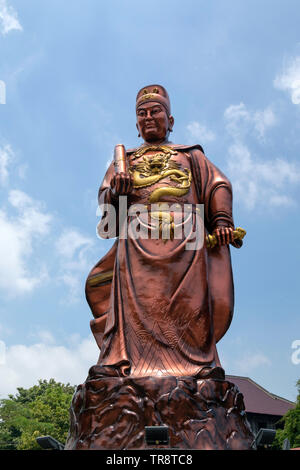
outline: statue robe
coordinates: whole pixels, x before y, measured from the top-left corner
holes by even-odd
[[[187,250],[186,245],[191,239],[188,234],[183,240],[144,239],[118,238],[109,252],[90,272],[86,286],[86,296],[95,318],[91,323],[92,331],[101,350],[98,365],[117,371],[116,375],[145,376],[196,376],[203,368],[220,366],[215,344],[228,329],[232,318],[234,297],[229,246],[224,246],[208,249],[204,243],[201,249]],[[159,201],[171,204],[204,204],[204,222],[206,234],[218,226],[234,227],[232,216],[232,195],[231,184],[218,168],[207,159],[200,146],[179,146],[166,144],[178,153],[171,158],[181,167],[191,171],[191,185],[186,195],[179,197],[166,196]],[[152,192],[161,186],[177,186],[167,178],[146,188],[136,188],[128,197],[128,205],[139,203],[146,205]],[[113,163],[108,170],[99,191],[100,202],[113,203],[109,184],[114,172]],[[128,162],[133,165],[132,157],[136,149],[127,152]],[[193,225],[198,215],[193,212]],[[128,216],[128,223],[135,216]]]

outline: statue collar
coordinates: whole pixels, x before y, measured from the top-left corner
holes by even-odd
[[[189,151],[193,149],[198,149],[203,153],[205,152],[204,151],[201,145],[197,144],[193,145],[178,145],[171,142],[165,142],[160,144],[161,146],[168,147],[172,148],[172,150]],[[142,149],[149,147],[153,147],[154,145],[147,144],[147,145],[144,144],[138,147],[126,150],[127,154],[129,155]],[[159,145],[156,146],[159,147]]]

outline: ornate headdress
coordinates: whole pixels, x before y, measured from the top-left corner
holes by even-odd
[[[164,87],[160,85],[150,85],[141,89],[138,93],[136,99],[136,109],[141,105],[145,103],[150,101],[157,102],[163,105],[169,116],[171,113],[170,102],[168,94]]]

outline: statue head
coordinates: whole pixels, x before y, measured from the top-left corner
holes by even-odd
[[[170,102],[168,94],[164,87],[160,85],[151,85],[144,87],[138,92],[136,100],[136,107],[137,123],[136,125],[140,135],[141,135],[146,143],[159,144],[166,140],[172,130],[174,123],[174,119],[171,113]]]

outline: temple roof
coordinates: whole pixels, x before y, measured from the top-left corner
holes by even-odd
[[[295,407],[295,403],[293,402],[278,396],[268,391],[248,377],[243,377],[231,375],[226,375],[226,379],[234,383],[239,389],[244,396],[244,401],[246,409],[246,412],[253,413],[273,415],[283,416],[289,410]]]

